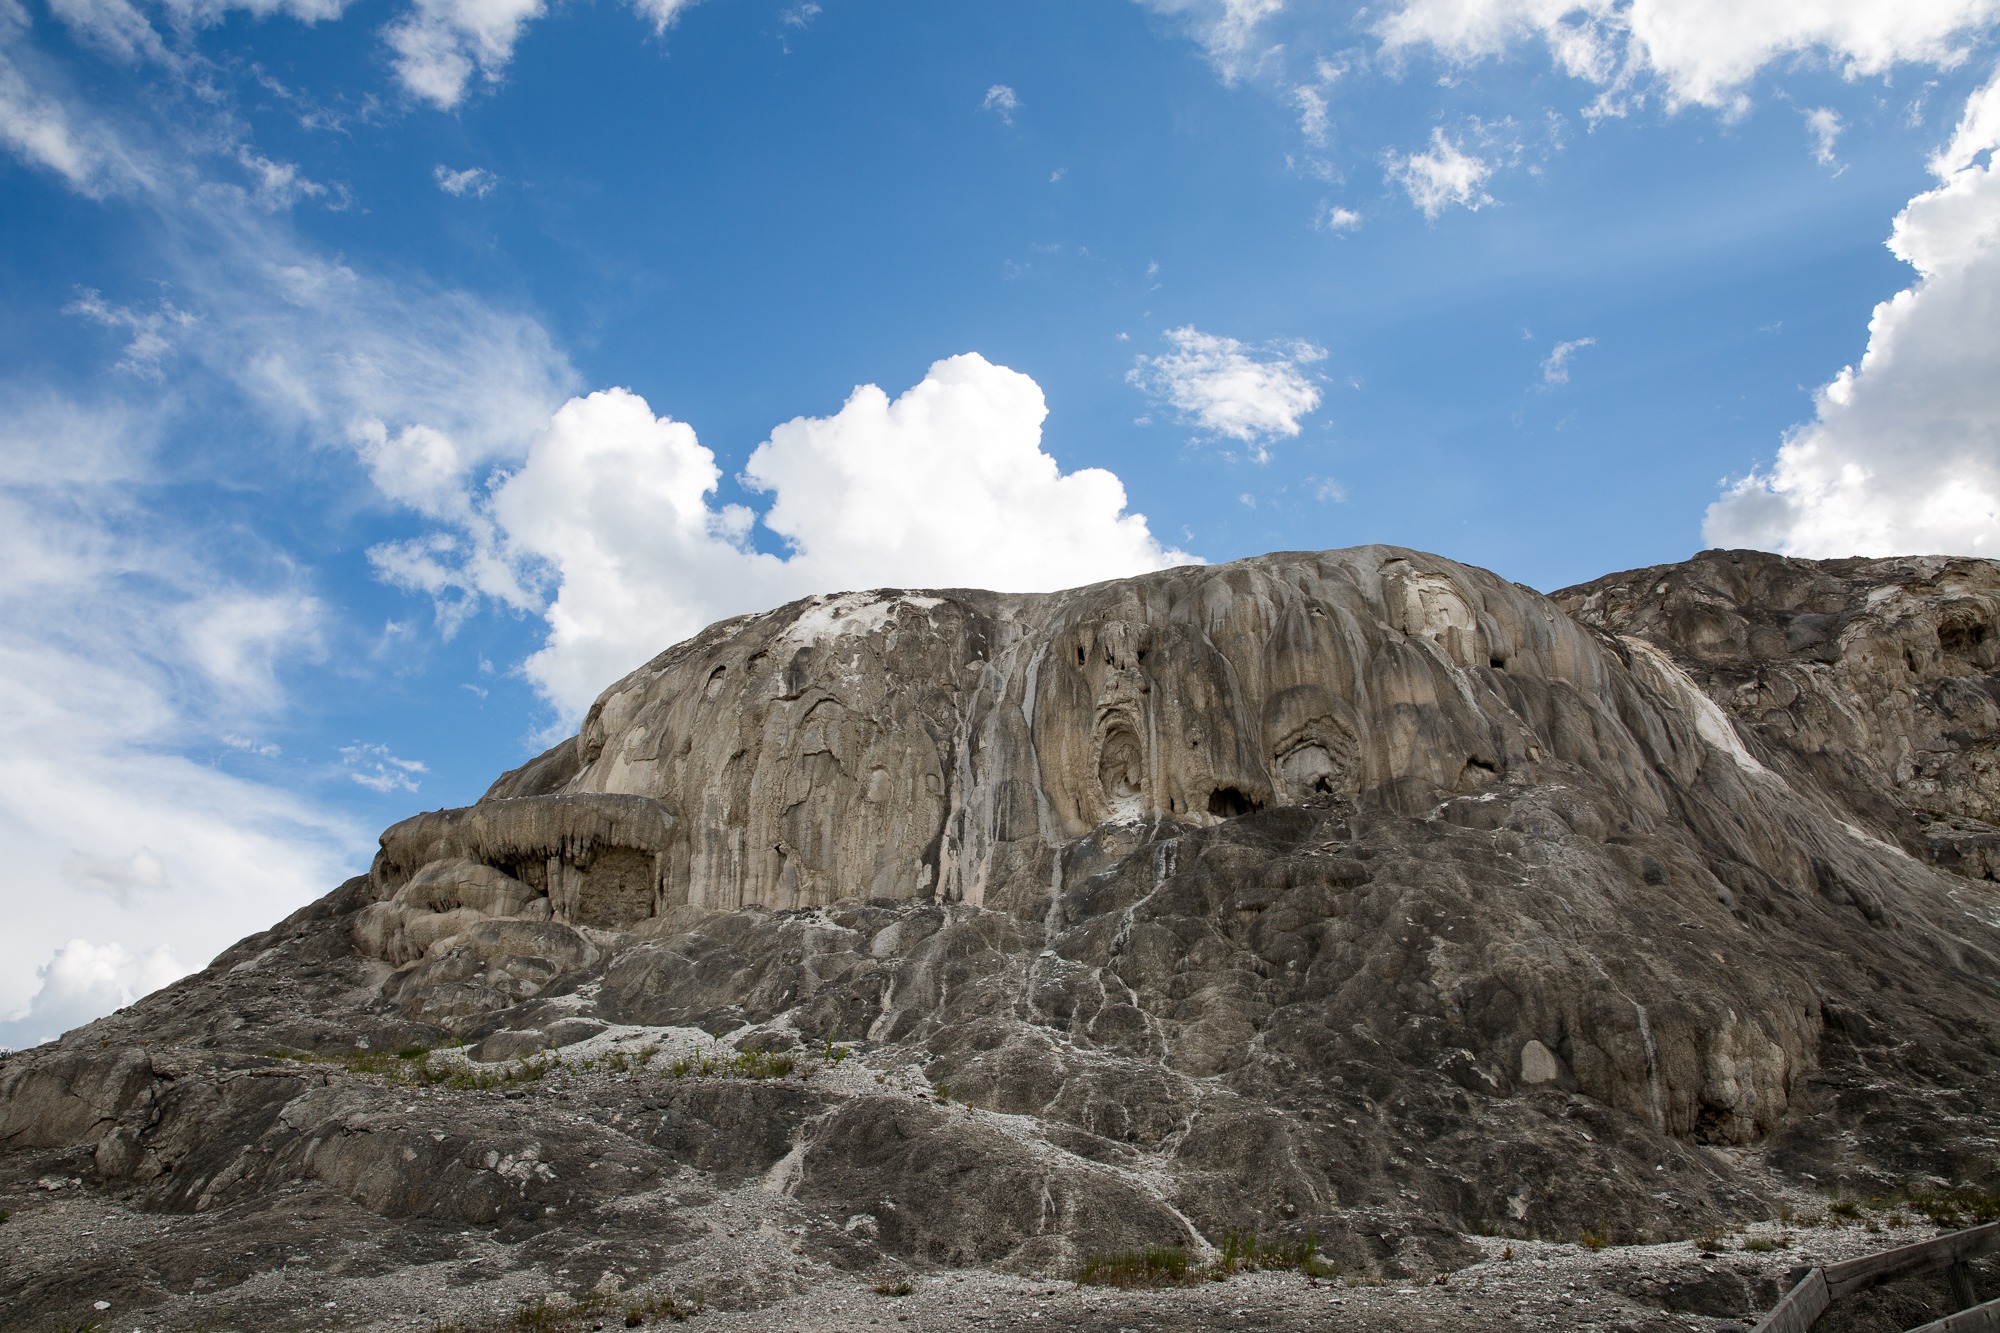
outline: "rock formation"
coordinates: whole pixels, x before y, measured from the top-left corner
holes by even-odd
[[[1881,1189],[2000,1173],[1990,1104],[2000,1080],[2000,566],[1966,559],[1810,562],[1725,551],[1547,596],[1416,551],[1371,547],[1187,568],[1052,595],[883,591],[816,598],[712,626],[609,688],[572,739],[498,780],[479,803],[392,826],[369,873],[144,1003],[0,1064],[0,1142],[19,1171],[63,1160],[116,1207],[173,1217],[285,1215],[304,1189],[367,1215],[376,1233],[487,1227],[520,1268],[620,1246],[658,1268],[705,1253],[688,1199],[747,1188],[798,1238],[766,1277],[889,1264],[1058,1268],[1086,1249],[1216,1243],[1229,1231],[1312,1234],[1349,1268],[1417,1273],[1462,1260],[1461,1233],[1666,1235],[1761,1211],[1784,1178]],[[810,1077],[743,1078],[715,1065],[569,1078],[563,1088],[424,1089],[329,1056],[446,1046],[470,1083],[485,1063],[553,1046],[604,1057],[614,1042],[687,1043],[708,1032],[734,1050],[786,1051]]]

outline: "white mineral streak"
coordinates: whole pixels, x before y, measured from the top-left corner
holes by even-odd
[[[1693,721],[1702,740],[1730,757],[1745,772],[1771,776],[1770,771],[1750,753],[1728,717],[1716,703],[1662,650],[1640,638],[1626,635],[1622,640],[1650,670],[1659,686],[1671,692]]]

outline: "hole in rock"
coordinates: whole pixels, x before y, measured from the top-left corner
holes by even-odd
[[[1966,615],[1945,621],[1939,625],[1938,634],[1940,646],[1945,652],[1957,655],[1970,655],[1993,634],[1991,628],[1981,620]]]
[[[1459,777],[1458,788],[1462,790],[1467,788],[1481,786],[1491,782],[1499,775],[1500,770],[1498,765],[1475,756],[1467,757]]]
[[[1220,818],[1234,818],[1261,810],[1263,805],[1234,786],[1214,789],[1208,800],[1207,807],[1210,814]]]
[[[1087,660],[1085,648],[1080,645],[1076,648],[1077,663],[1079,667],[1084,666]]]
[[[1121,728],[1112,731],[1105,738],[1100,756],[1099,780],[1104,796],[1115,802],[1135,799],[1142,794],[1144,775],[1143,752],[1135,734]]]
[[[1505,670],[1507,663],[1506,658],[1498,656],[1493,656],[1489,658],[1489,665],[1492,669],[1499,670]]]

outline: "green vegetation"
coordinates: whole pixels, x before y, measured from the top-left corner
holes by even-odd
[[[1199,1275],[1190,1276],[1190,1257],[1184,1249],[1163,1248],[1139,1252],[1126,1252],[1087,1256],[1074,1273],[1075,1285],[1102,1285],[1128,1288],[1176,1285],[1199,1280]]]
[[[1318,1254],[1315,1232],[1308,1231],[1303,1239],[1292,1244],[1258,1246],[1256,1231],[1245,1233],[1227,1232],[1219,1258],[1211,1267],[1224,1277],[1237,1272],[1272,1271],[1300,1271],[1313,1280],[1334,1276],[1337,1270],[1325,1264]]]
[[[1184,1249],[1170,1248],[1088,1255],[1072,1274],[1076,1285],[1102,1285],[1122,1287],[1149,1287],[1178,1285],[1206,1280],[1225,1281],[1235,1274],[1263,1271],[1298,1271],[1312,1281],[1334,1278],[1338,1272],[1319,1255],[1315,1234],[1309,1231],[1301,1241],[1285,1244],[1259,1246],[1254,1229],[1246,1233],[1228,1232],[1215,1258],[1205,1267],[1197,1266]]]
[[[1753,1236],[1743,1241],[1742,1248],[1745,1252],[1762,1253],[1769,1253],[1789,1248],[1792,1242],[1789,1236],[1766,1237],[1762,1236]]]
[[[1886,1210],[1906,1209],[1924,1217],[1939,1227],[1962,1228],[2000,1220],[2000,1191],[1968,1185],[1959,1185],[1933,1190],[1908,1191],[1901,1199],[1886,1201]]]
[[[1589,1250],[1601,1250],[1611,1243],[1611,1236],[1608,1224],[1601,1223],[1595,1228],[1587,1228],[1579,1235],[1579,1243]]]
[[[753,1047],[741,1051],[725,1054],[719,1050],[694,1057],[677,1059],[668,1068],[668,1075],[676,1079],[690,1077],[711,1077],[757,1079],[784,1078],[799,1068],[799,1061],[791,1054],[774,1052],[758,1047]],[[801,1077],[811,1077],[808,1069]]]
[[[1834,1199],[1827,1204],[1825,1215],[1794,1215],[1788,1206],[1780,1210],[1779,1221],[1804,1227],[1823,1225],[1860,1226],[1870,1231],[1909,1226],[1914,1217],[1942,1229],[1961,1229],[2000,1220],[2000,1190],[1962,1184],[1938,1188],[1924,1187],[1887,1196]]]
[[[885,1278],[876,1282],[873,1286],[873,1290],[876,1294],[888,1297],[903,1297],[913,1294],[914,1285],[906,1279],[894,1280]]]

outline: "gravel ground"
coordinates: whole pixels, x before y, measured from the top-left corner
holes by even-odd
[[[346,1201],[305,1186],[282,1209],[172,1216],[138,1213],[52,1174],[5,1191],[12,1216],[0,1231],[0,1329],[41,1333],[263,1333],[267,1330],[383,1330],[387,1333],[550,1333],[627,1327],[626,1311],[648,1307],[638,1326],[718,1333],[957,1333],[1060,1328],[1088,1333],[1203,1333],[1208,1330],[1617,1330],[1623,1333],[1742,1330],[1784,1290],[1788,1270],[1928,1238],[1936,1228],[1757,1224],[1706,1250],[1691,1241],[1623,1247],[1475,1238],[1482,1261],[1426,1280],[1368,1283],[1270,1271],[1154,1289],[1077,1288],[1068,1281],[975,1271],[891,1274],[911,1285],[906,1296],[877,1294],[878,1273],[843,1272],[800,1243],[775,1195],[755,1188],[679,1200],[680,1242],[537,1254],[532,1241],[506,1246],[487,1233],[386,1223]],[[1869,1319],[1831,1321],[1826,1329],[1905,1328],[1934,1296],[1912,1281],[1901,1306]],[[540,1322],[521,1318],[522,1303],[547,1296],[555,1305]],[[671,1322],[659,1300],[670,1295],[692,1314],[683,1325]],[[1990,1265],[1978,1274],[1983,1290],[2000,1286]],[[594,1310],[572,1305],[594,1290],[603,1297]]]

